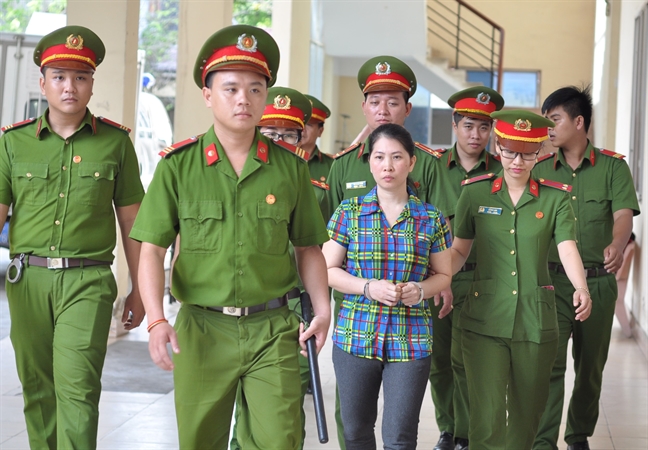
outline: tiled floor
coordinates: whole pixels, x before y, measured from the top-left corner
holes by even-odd
[[[633,339],[624,339],[620,329],[615,325],[609,360],[606,367],[599,422],[590,443],[592,449],[615,449],[619,450],[648,449],[648,361]],[[166,395],[143,393],[104,392],[101,397],[98,448],[103,449],[126,450],[178,448],[173,399],[173,392]],[[22,399],[19,382],[16,375],[13,353],[9,338],[0,336],[0,449],[28,449],[28,444],[22,412]],[[331,344],[325,347],[320,356],[320,364],[330,439],[324,446],[318,442],[311,396],[306,398],[307,430],[305,449],[337,449],[334,416],[334,378],[331,360]],[[428,394],[422,409],[419,431],[419,449],[432,449],[438,437],[438,432],[434,417],[434,407]],[[148,335],[143,328],[119,339],[146,340]],[[7,308],[4,289],[0,289],[0,315],[6,323]],[[173,317],[175,308],[169,307],[168,317]],[[573,383],[573,378],[569,378],[567,383]],[[566,444],[561,443],[561,449],[566,448]],[[380,434],[380,423],[376,434]]]

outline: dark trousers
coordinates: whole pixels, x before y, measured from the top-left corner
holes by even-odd
[[[344,437],[347,450],[376,450],[376,442],[374,430],[378,412],[378,399],[382,383],[384,400],[382,435],[385,450],[411,450],[416,448],[419,417],[430,369],[431,357],[407,362],[386,362],[354,356],[333,345],[333,361],[338,385],[342,419],[344,423]]]

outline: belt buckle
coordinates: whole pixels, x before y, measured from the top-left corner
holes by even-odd
[[[243,311],[247,309],[247,308],[226,307],[223,307],[222,313],[226,315],[239,317],[243,315]]]
[[[63,258],[52,258],[48,257],[47,260],[47,268],[50,269],[58,269],[63,268]]]

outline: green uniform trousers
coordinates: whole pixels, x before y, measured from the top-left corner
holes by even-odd
[[[602,374],[607,359],[617,295],[617,284],[614,274],[587,279],[593,305],[591,314],[584,322],[576,321],[572,297],[574,288],[565,274],[551,273],[555,288],[558,320],[560,330],[557,356],[552,370],[549,398],[534,445],[534,449],[557,449],[565,391],[564,380],[566,369],[568,341],[573,336],[572,356],[574,360],[575,382],[568,411],[565,441],[569,444],[583,441],[592,436],[599,416],[599,404],[602,382]]]
[[[453,404],[454,384],[451,360],[451,354],[453,319],[453,311],[440,320],[438,316],[443,304],[435,306],[433,301],[429,301],[433,326],[433,348],[429,380],[432,399],[435,407],[435,415],[438,428],[441,432],[448,432],[454,434],[455,425]]]
[[[209,449],[223,450],[227,448],[233,409],[239,384],[241,388],[241,420],[238,426],[237,439],[242,449],[293,450],[298,448],[301,437],[299,429],[300,382],[297,355],[299,319],[287,306],[242,317],[230,316],[198,306],[184,304],[180,310],[175,325],[181,352],[174,355],[175,400],[180,448],[188,450]]]
[[[462,330],[459,326],[459,320],[452,320],[452,327],[451,361],[454,385],[453,398],[454,422],[454,438],[468,439],[469,435],[469,395],[461,342],[462,338]],[[453,276],[452,289],[454,298],[453,305],[453,317],[458,319],[461,313],[462,307],[473,280],[474,271],[468,271],[464,272],[460,272]]]
[[[98,407],[101,389],[101,377],[105,356],[113,303],[117,294],[117,287],[109,265],[99,266],[53,270],[39,267],[25,267],[21,278],[16,284],[6,283],[11,321],[10,337],[14,348],[18,373],[23,389],[25,419],[31,449],[95,449],[97,439]]]
[[[306,393],[310,380],[310,372],[307,358],[300,354],[298,355],[301,384],[301,407],[300,411],[301,415],[301,422],[302,438],[298,450],[302,450],[303,448],[305,437],[305,414],[303,406]],[[241,389],[240,384],[237,390],[235,417],[232,433],[232,437],[230,441],[230,450],[241,450],[241,447],[236,436],[239,421],[244,420],[245,415],[241,414],[242,405],[241,402]],[[289,308],[300,316],[301,316],[301,306],[299,297],[294,299],[289,299]]]
[[[540,344],[482,335],[463,329],[462,341],[464,360],[468,383],[470,404],[470,430],[469,437],[471,450],[526,450],[532,447],[540,419],[548,397],[551,368],[556,356],[557,340]]]

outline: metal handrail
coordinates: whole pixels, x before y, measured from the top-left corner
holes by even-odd
[[[447,6],[448,1],[431,0],[427,5],[428,13],[428,31],[455,49],[455,55],[454,68],[459,69],[460,57],[470,61],[478,67],[490,73],[492,87],[495,79],[497,73],[497,90],[501,92],[503,76],[504,30],[503,28],[470,5],[463,0],[455,0],[457,6],[456,11]],[[491,27],[490,35],[462,16],[462,8],[466,9]],[[430,3],[432,3],[445,10],[446,14],[436,14]],[[445,36],[441,34],[440,30],[445,31]],[[430,27],[429,23],[433,24],[437,27]]]

